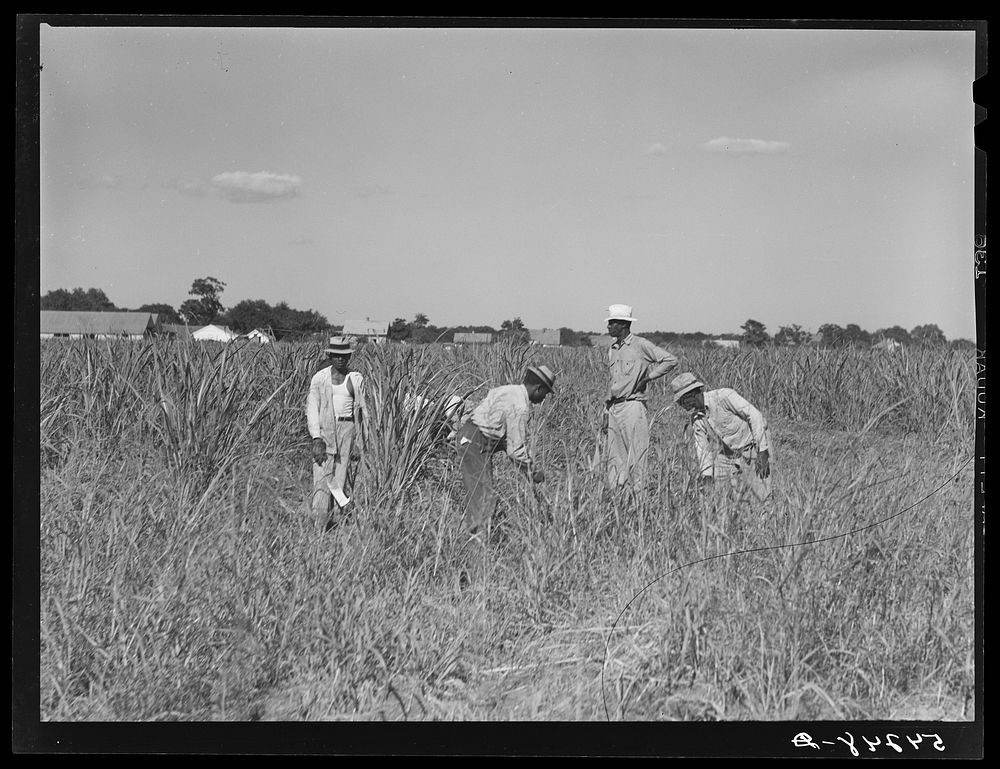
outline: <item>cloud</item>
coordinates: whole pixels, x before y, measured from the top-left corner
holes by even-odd
[[[775,154],[787,151],[790,146],[788,142],[762,140],[758,139],[747,139],[720,137],[709,141],[700,146],[708,152],[725,152],[737,154]]]
[[[655,142],[646,149],[646,154],[653,155],[661,155],[667,153],[667,146],[659,142]]]
[[[226,172],[212,177],[212,185],[223,197],[234,203],[244,203],[267,202],[272,200],[297,197],[301,181],[301,177],[264,172]]]

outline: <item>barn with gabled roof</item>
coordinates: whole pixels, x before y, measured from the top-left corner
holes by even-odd
[[[148,312],[78,311],[41,310],[40,315],[40,338],[68,338],[72,339],[87,338],[115,338],[142,339],[159,333],[160,327],[157,315]]]

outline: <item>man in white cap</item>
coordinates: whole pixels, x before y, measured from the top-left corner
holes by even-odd
[[[734,486],[746,480],[759,500],[766,500],[771,494],[770,442],[767,421],[759,410],[730,387],[706,391],[704,384],[692,373],[683,373],[674,379],[671,384],[676,402],[691,415],[693,435],[699,468],[699,484],[703,485],[726,478]]]
[[[465,519],[470,534],[475,536],[481,528],[489,523],[497,501],[492,478],[492,454],[504,449],[520,471],[533,483],[540,483],[545,479],[542,470],[537,468],[528,448],[528,426],[531,404],[541,404],[554,387],[555,375],[546,365],[528,366],[521,384],[505,385],[493,388],[475,408],[455,436],[455,444],[466,494]]]
[[[313,463],[313,486],[311,504],[312,513],[328,530],[340,522],[351,500],[345,493],[349,466],[356,438],[359,434],[356,427],[363,417],[361,403],[363,379],[360,373],[350,369],[352,350],[351,342],[343,336],[330,337],[324,351],[327,356],[326,365],[312,377],[306,405],[306,413]],[[331,498],[340,515],[333,516]]]
[[[646,339],[631,333],[632,307],[622,304],[614,304],[609,307],[608,332],[613,341],[609,349],[610,377],[603,427],[608,437],[608,471],[609,483],[617,488],[631,484],[632,489],[638,491],[644,487],[646,465],[650,439],[646,402],[646,388],[648,383],[672,371],[678,364],[677,358]]]

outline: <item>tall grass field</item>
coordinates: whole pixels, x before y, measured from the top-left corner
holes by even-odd
[[[322,364],[320,344],[222,345],[174,341],[45,340],[40,357],[40,721],[628,721],[971,720],[975,718],[974,455],[976,377],[974,356],[957,350],[909,348],[893,355],[859,349],[769,348],[742,350],[673,347],[682,371],[694,371],[711,387],[734,387],[767,416],[772,438],[773,496],[766,504],[696,488],[690,433],[664,378],[649,387],[652,452],[644,495],[619,494],[606,485],[599,425],[607,381],[607,351],[585,348],[368,345],[352,361],[366,378],[366,416],[353,491],[358,506],[350,520],[326,533],[309,514],[311,459],[304,409],[310,377]],[[455,392],[474,402],[492,386],[519,381],[528,363],[545,363],[557,373],[557,392],[534,410],[530,436],[547,480],[534,488],[498,453],[493,466],[500,500],[485,544],[470,540],[462,525],[463,491],[453,449],[436,430],[443,403]],[[413,392],[431,401],[414,409]]]

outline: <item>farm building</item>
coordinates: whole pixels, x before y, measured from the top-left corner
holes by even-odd
[[[732,339],[709,339],[704,342],[704,346],[711,346],[727,348],[740,348],[740,340]]]
[[[156,314],[145,312],[58,311],[40,311],[40,338],[117,338],[142,339],[159,333],[160,327]]]
[[[245,340],[256,342],[262,345],[269,344],[273,342],[271,335],[260,329],[255,329],[247,333],[240,335],[239,338]]]
[[[161,324],[161,334],[171,336],[180,339],[185,339],[190,340],[194,332],[200,328],[200,326],[191,326],[184,324]]]
[[[604,334],[596,335],[598,334],[593,334],[588,337],[592,347],[601,348],[605,348],[610,347],[614,340],[610,335]]]
[[[544,328],[542,329],[528,329],[530,337],[530,344],[543,346],[545,347],[560,346],[561,342],[561,334],[560,329],[554,329]]]
[[[353,337],[360,341],[369,341],[377,343],[383,343],[387,340],[390,322],[386,321],[380,321],[367,318],[363,320],[350,320],[346,321],[341,332],[343,336]]]
[[[192,338],[197,341],[213,341],[230,342],[238,336],[227,326],[211,324],[201,327],[192,333]]]
[[[493,334],[486,332],[455,332],[453,339],[454,343],[459,344],[490,344],[493,340]]]

